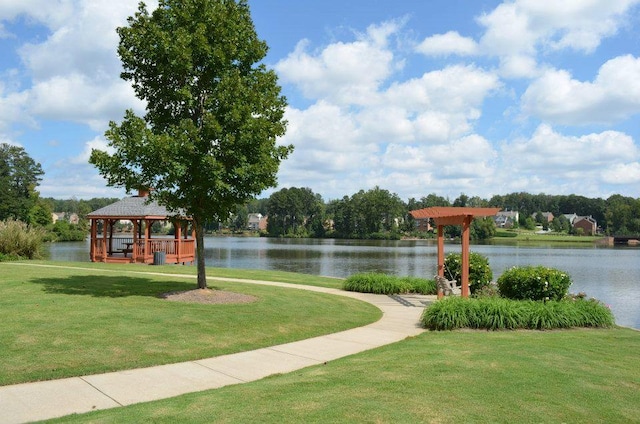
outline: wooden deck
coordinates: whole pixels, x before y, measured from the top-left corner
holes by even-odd
[[[135,240],[131,238],[122,237],[106,238],[99,237],[92,241],[91,250],[91,260],[95,262],[120,263],[145,263],[149,264],[154,263],[155,252],[164,252],[164,263],[170,264],[191,263],[195,261],[195,239],[189,239],[161,238],[141,239]]]

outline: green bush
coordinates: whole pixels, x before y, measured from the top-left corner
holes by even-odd
[[[490,283],[493,277],[492,271],[489,266],[488,258],[485,256],[474,252],[470,252],[469,261],[469,287],[472,294],[481,289]],[[446,256],[444,264],[445,268],[445,276],[451,279],[455,279],[461,285],[461,267],[462,261],[460,253],[451,253]]]
[[[22,222],[13,220],[0,222],[0,252],[2,260],[17,259],[32,259],[40,257],[40,251],[43,243],[44,231],[39,228],[33,228]]]
[[[568,299],[544,302],[527,300],[522,301],[499,298],[468,299],[456,297],[450,297],[434,303],[424,310],[421,321],[425,328],[433,330],[451,330],[465,328],[495,330],[530,329],[544,330],[564,328],[583,327],[609,327],[614,325],[614,319],[612,313],[605,305],[594,299]]]
[[[345,282],[343,286],[343,290],[366,293],[383,294],[398,294],[409,293],[432,294],[436,293],[435,281],[414,277],[398,277],[380,273],[361,273],[350,276]]]
[[[477,298],[495,298],[500,297],[500,293],[496,284],[491,282],[490,284],[486,285],[475,291],[472,295],[472,297]]]
[[[54,224],[50,227],[50,231],[46,236],[46,241],[82,241],[86,238],[87,234],[79,225],[70,223],[65,221],[59,220]]]
[[[514,267],[504,272],[500,277],[497,282],[499,290],[502,296],[512,299],[521,300],[561,300],[567,295],[571,280],[569,275],[559,270],[540,266],[527,266],[525,267]]]

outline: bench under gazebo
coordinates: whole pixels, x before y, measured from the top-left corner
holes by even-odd
[[[192,263],[195,259],[195,234],[193,228],[189,231],[191,219],[187,217],[177,217],[162,206],[155,202],[149,202],[147,192],[141,190],[137,196],[129,197],[88,214],[91,224],[90,260],[94,262],[121,263]],[[162,235],[153,236],[152,229],[154,222],[171,222],[173,229],[173,236],[169,237]],[[116,232],[116,226],[118,222],[132,223],[133,229],[131,233],[122,234]]]

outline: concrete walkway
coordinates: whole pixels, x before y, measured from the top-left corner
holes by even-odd
[[[308,290],[350,297],[371,303],[383,311],[383,317],[373,324],[333,334],[261,349],[194,361],[94,375],[0,387],[0,423],[22,423],[64,416],[74,413],[82,413],[172,397],[187,393],[219,388],[229,385],[253,381],[278,373],[287,373],[306,367],[319,364],[402,340],[409,336],[414,336],[424,331],[418,324],[424,305],[434,300],[436,296],[388,296],[356,293],[327,288],[261,281],[208,277],[208,280],[234,281]]]

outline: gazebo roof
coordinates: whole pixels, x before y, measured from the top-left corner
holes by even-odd
[[[86,216],[91,219],[115,218],[126,219],[164,219],[181,214],[172,213],[165,207],[154,201],[149,201],[147,196],[133,196],[121,200],[117,202],[92,212]]]

